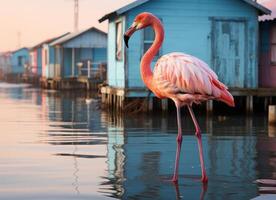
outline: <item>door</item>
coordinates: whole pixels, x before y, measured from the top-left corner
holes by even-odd
[[[214,70],[217,74],[220,80],[224,83],[230,87],[244,87],[244,78],[246,71],[246,57],[247,59],[246,46],[246,22],[243,20],[219,20],[215,19],[217,20],[213,20],[212,41],[212,65]]]

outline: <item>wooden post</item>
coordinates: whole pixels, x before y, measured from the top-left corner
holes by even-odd
[[[276,124],[276,105],[269,105],[268,118],[269,124]]]
[[[264,97],[264,111],[267,111],[268,105],[268,97]]]
[[[252,113],[253,111],[253,96],[247,96],[246,99],[246,112],[248,113]]]
[[[91,76],[91,69],[90,71],[91,65],[90,67],[91,63],[89,59],[87,62],[87,67],[88,73],[87,71],[88,76],[88,80]]]
[[[168,109],[168,99],[162,99],[161,102],[162,111],[167,111]]]
[[[121,108],[122,112],[124,109],[124,105],[125,101],[124,103],[125,97],[126,96],[121,96]]]
[[[149,97],[148,104],[148,111],[152,111],[153,109],[153,97]]]
[[[101,94],[102,102],[104,105],[106,102],[106,94],[104,93]]]
[[[213,116],[212,115],[208,115],[207,113],[206,121],[207,133],[213,135]]]
[[[89,92],[90,88],[90,83],[89,78],[86,83],[86,88]]]
[[[75,75],[75,48],[72,48],[72,77],[76,76]]]
[[[213,111],[213,100],[210,100],[206,102],[206,112],[208,113],[212,113]]]

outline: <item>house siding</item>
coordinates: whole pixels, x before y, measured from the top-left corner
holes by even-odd
[[[165,29],[165,39],[161,51],[161,55],[173,52],[182,52],[193,55],[203,60],[213,68],[214,59],[212,57],[212,17],[221,17],[234,21],[238,18],[243,18],[245,22],[245,37],[246,41],[239,41],[244,44],[245,58],[244,65],[242,65],[238,75],[241,80],[239,85],[235,81],[235,74],[231,73],[224,73],[220,71],[225,68],[218,68],[216,73],[220,74],[219,80],[226,81],[229,87],[254,88],[258,87],[258,66],[257,68],[258,58],[257,54],[258,52],[258,12],[255,8],[240,0],[198,0],[200,1],[188,0],[184,1],[178,0],[173,0],[169,2],[164,0],[150,1],[135,8],[128,11],[125,15],[127,19],[125,29],[131,25],[136,15],[142,12],[150,12],[161,18]],[[144,87],[140,74],[139,64],[142,56],[142,31],[134,34],[129,43],[130,48],[126,50],[127,62],[125,73],[127,77],[126,82],[129,84],[124,87],[131,88]],[[113,57],[115,51],[114,44],[115,30],[114,21],[109,22],[109,29],[108,56]],[[117,86],[116,82],[119,78],[109,77],[109,84]],[[114,69],[108,69],[110,73],[114,72],[115,67],[110,67]],[[110,57],[108,64],[115,62]]]

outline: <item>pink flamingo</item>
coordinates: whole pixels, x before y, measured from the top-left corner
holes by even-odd
[[[142,58],[140,65],[140,70],[142,79],[146,86],[159,98],[168,98],[174,101],[177,111],[177,121],[178,127],[177,144],[175,165],[174,172],[172,179],[174,183],[178,183],[178,175],[179,159],[182,141],[181,118],[180,108],[183,106],[187,106],[195,126],[198,145],[202,176],[201,181],[205,183],[208,182],[204,162],[202,148],[201,133],[200,128],[192,109],[193,102],[197,104],[210,99],[218,100],[223,102],[230,106],[234,107],[234,100],[232,95],[227,90],[228,88],[222,83],[218,79],[217,75],[209,67],[206,63],[195,57],[182,53],[175,52],[164,55],[157,61],[153,73],[151,70],[150,64],[160,48],[164,38],[164,31],[163,26],[160,20],[152,14],[147,12],[140,13],[142,14],[137,15],[133,23],[124,35],[124,40],[127,47],[129,38],[136,31],[151,26],[155,33],[155,39],[152,45]]]

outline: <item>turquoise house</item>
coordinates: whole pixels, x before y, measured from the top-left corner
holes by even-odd
[[[107,57],[107,34],[104,32],[94,27],[89,28],[89,29],[82,31],[69,34],[49,44],[53,47],[53,51],[50,52],[49,57],[50,60],[54,60],[53,68],[49,72],[48,78],[68,78],[77,77],[80,75],[88,75],[88,68],[87,66],[89,61],[91,65],[91,69],[96,68],[102,63],[106,63]]]
[[[160,18],[164,25],[165,33],[165,40],[155,60],[160,56],[172,52],[184,52],[195,56],[206,62],[218,75],[220,79],[231,88],[258,88],[258,16],[266,14],[270,14],[270,10],[257,3],[256,1],[246,0],[203,0],[199,1],[189,0],[184,1],[174,0],[169,1],[165,0],[140,0],[105,15],[98,21],[102,22],[108,19],[108,63],[107,80],[109,88],[124,89],[124,97],[141,97],[147,95],[145,92],[145,87],[140,77],[140,71],[139,66],[141,58],[146,51],[153,42],[154,38],[154,34],[152,29],[148,28],[138,32],[133,35],[129,42],[129,50],[124,46],[122,37],[127,28],[131,25],[136,15],[142,12],[150,12]]]
[[[11,59],[11,74],[17,75],[21,75],[25,72],[25,68],[29,65],[29,49],[25,47],[12,52]]]

